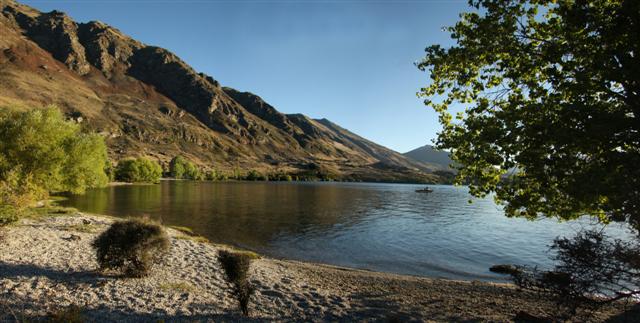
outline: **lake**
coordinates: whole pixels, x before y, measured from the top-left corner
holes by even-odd
[[[526,264],[547,267],[552,264],[547,255],[548,247],[556,236],[571,236],[582,228],[592,225],[588,219],[562,223],[549,219],[532,222],[522,219],[511,219],[504,216],[502,209],[489,198],[470,200],[467,188],[442,185],[431,186],[435,192],[427,194],[414,192],[423,186],[403,184],[307,182],[221,182],[163,181],[157,185],[125,185],[89,190],[85,195],[71,196],[62,205],[75,207],[82,211],[124,217],[150,216],[166,225],[186,226],[215,242],[231,244],[274,257],[293,259],[388,272],[454,279],[473,279],[491,281],[505,281],[506,277],[489,272],[488,268],[495,264]],[[628,234],[625,225],[615,224],[606,228],[612,235],[621,236]]]

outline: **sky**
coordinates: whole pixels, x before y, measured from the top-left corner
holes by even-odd
[[[430,143],[440,129],[436,113],[424,105],[415,93],[428,83],[428,75],[415,67],[414,63],[424,56],[424,48],[431,44],[452,45],[452,39],[442,28],[456,23],[459,13],[469,10],[466,0],[299,0],[183,0],[60,0],[20,1],[45,12],[56,9],[66,13],[79,22],[99,20],[146,44],[163,47],[175,53],[196,70],[211,76],[223,85],[257,94],[283,113],[302,113],[314,118],[326,118],[355,133],[399,152],[404,152]]]

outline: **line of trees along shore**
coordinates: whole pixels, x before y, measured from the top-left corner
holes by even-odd
[[[131,158],[126,158],[118,162],[115,166],[109,163],[105,171],[111,181],[117,181],[137,183],[158,183],[162,177],[186,180],[213,181],[240,180],[253,181],[338,181],[337,177],[321,172],[309,172],[302,174],[289,174],[284,172],[264,173],[254,169],[247,171],[236,169],[229,171],[202,168],[184,157],[179,155],[171,160],[166,170],[157,161],[147,157]]]

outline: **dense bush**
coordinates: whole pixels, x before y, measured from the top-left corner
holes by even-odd
[[[252,258],[249,254],[243,253],[236,253],[224,250],[218,252],[218,259],[221,264],[224,271],[227,282],[231,285],[233,293],[237,300],[238,300],[239,306],[243,314],[248,316],[249,314],[248,304],[252,295],[255,291],[255,287],[248,281],[248,274]]]
[[[145,276],[150,272],[152,265],[163,257],[169,248],[170,244],[168,236],[165,231],[158,223],[138,219],[134,220],[119,221],[112,224],[109,229],[102,233],[93,241],[92,246],[96,250],[97,258],[101,270],[118,270],[127,277],[141,277]]]
[[[261,173],[256,170],[250,170],[247,174],[244,179],[246,180],[253,181],[268,181],[269,179],[268,175],[265,175]]]
[[[206,172],[205,179],[211,181],[221,180],[220,181],[226,180],[228,179],[228,175],[220,171],[213,169],[214,170],[209,170]]]
[[[66,121],[62,113],[55,106],[21,112],[4,109],[0,114],[0,204],[8,204],[16,206],[22,206],[47,197],[49,192],[64,191],[75,193],[83,193],[87,188],[106,185],[108,179],[104,169],[107,158],[106,146],[102,137],[96,134],[83,133],[79,124],[72,121]]]
[[[195,164],[181,156],[176,156],[170,161],[169,169],[171,176],[177,179],[181,179],[200,180],[206,178]]]
[[[19,215],[20,211],[13,206],[11,205],[1,205],[0,203],[0,227],[5,226],[12,223],[17,221],[19,219]]]
[[[176,156],[170,161],[169,168],[169,172],[171,177],[179,179],[183,178],[185,172],[184,165],[187,161],[181,156]]]
[[[116,169],[110,161],[108,161],[105,163],[104,170],[109,182],[115,181],[116,179]]]
[[[124,182],[145,183],[158,183],[162,175],[162,168],[156,161],[142,157],[135,159],[131,158],[122,160],[118,163],[116,170],[116,179]]]

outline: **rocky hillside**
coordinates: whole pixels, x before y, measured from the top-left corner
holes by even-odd
[[[335,177],[387,181],[436,181],[440,177],[432,172],[438,167],[411,159],[356,135],[324,119],[316,120],[297,114],[291,115],[283,114],[254,94],[224,87],[212,77],[196,71],[174,54],[162,48],[146,45],[101,22],[78,23],[62,12],[43,13],[10,0],[0,0],[0,106],[26,109],[51,104],[59,106],[69,116],[104,135],[113,160],[128,156],[149,155],[165,163],[179,153],[205,167],[221,169],[257,169],[266,171],[303,172],[321,170]]]

